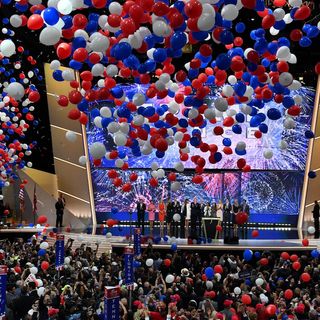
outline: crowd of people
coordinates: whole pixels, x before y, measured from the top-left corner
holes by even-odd
[[[104,319],[104,286],[121,286],[120,313],[121,320],[173,320],[243,320],[292,319],[297,320],[320,319],[320,289],[319,252],[314,250],[297,255],[284,252],[254,252],[248,251],[234,253],[210,252],[198,253],[191,251],[180,251],[179,247],[174,250],[160,252],[154,249],[151,242],[134,261],[134,285],[132,289],[132,301],[125,283],[124,261],[122,252],[104,253],[97,257],[98,244],[84,244],[74,249],[72,239],[66,242],[64,267],[59,274],[55,268],[55,246],[42,245],[46,240],[39,241],[35,238],[31,241],[2,241],[0,245],[1,250],[0,255],[1,263],[8,266],[6,301],[6,316],[8,320],[35,320],[60,319],[73,320],[77,319],[100,320]],[[46,247],[45,254],[39,255],[40,249]]]
[[[172,200],[169,198],[166,204],[161,199],[157,207],[152,200],[147,204],[140,197],[136,205],[138,227],[142,228],[142,234],[144,234],[145,220],[145,214],[148,213],[148,219],[150,226],[150,231],[151,235],[156,219],[156,212],[158,215],[158,220],[160,224],[160,236],[164,236],[166,222],[167,232],[169,236],[174,235],[183,238],[191,236],[193,238],[197,238],[201,236],[202,224],[202,217],[209,217],[216,218],[219,220],[219,224],[223,224],[227,233],[230,233],[229,237],[238,237],[238,225],[236,221],[238,213],[243,212],[249,216],[250,210],[248,203],[245,199],[240,203],[236,198],[232,202],[228,199],[223,203],[221,199],[218,203],[214,202],[209,202],[199,201],[196,196],[192,201],[185,199],[181,202],[176,199]]]

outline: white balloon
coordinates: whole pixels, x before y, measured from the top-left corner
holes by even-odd
[[[208,31],[214,27],[215,23],[215,15],[206,13],[202,13],[200,17],[198,19],[197,23],[197,27],[202,31]]]
[[[234,289],[234,293],[237,295],[241,294],[242,291],[241,290],[239,287],[235,287]]]
[[[36,279],[36,283],[38,288],[43,286],[43,281],[40,279]]]
[[[85,39],[87,41],[89,40],[89,36],[87,32],[86,31],[82,29],[79,29],[75,31],[74,36],[75,37],[81,37]]]
[[[108,37],[105,36],[98,32],[96,32],[90,36],[90,44],[91,48],[93,51],[105,53],[105,51],[109,48],[110,42],[108,38]]]
[[[257,286],[262,286],[264,284],[264,280],[261,278],[257,278],[255,282]]]
[[[96,118],[95,116],[93,123],[94,121],[95,126],[99,128],[102,128],[102,117],[98,116]]]
[[[236,148],[237,150],[242,151],[246,149],[246,143],[243,141],[241,141],[237,143]]]
[[[273,151],[269,149],[267,150],[265,150],[263,154],[264,158],[269,159],[271,159],[273,156]]]
[[[73,8],[72,5],[72,3],[68,0],[60,0],[58,3],[57,8],[60,13],[64,15],[67,15],[71,13]]]
[[[296,55],[291,53],[290,57],[288,61],[290,64],[296,64],[297,63],[297,59]]]
[[[105,156],[106,152],[106,149],[103,143],[98,142],[94,142],[89,148],[90,153],[94,159],[100,159]]]
[[[5,89],[5,93],[6,91],[8,95],[16,100],[20,101],[24,96],[25,94],[25,90],[22,84],[21,84],[17,82],[12,82],[14,83],[10,83]]]
[[[298,90],[300,89],[302,85],[301,84],[298,80],[293,80],[292,84],[288,87],[290,90]]]
[[[151,167],[152,170],[154,171],[158,169],[159,167],[158,163],[154,162],[152,162]]]
[[[284,20],[286,24],[291,24],[289,23],[293,22],[293,20],[290,14],[289,12],[287,15],[286,13],[283,19]]]
[[[70,142],[75,142],[77,139],[77,134],[75,132],[71,131],[67,131],[65,135],[66,139]]]
[[[44,250],[48,249],[49,245],[48,242],[42,242],[40,245],[40,249],[46,249]]]
[[[117,146],[124,146],[126,143],[127,142],[127,138],[125,134],[121,133],[116,133],[114,136],[114,141]]]
[[[170,80],[170,75],[168,73],[165,73],[161,74],[159,78],[161,82],[165,83],[165,84],[169,82]]]
[[[230,4],[226,4],[222,9],[221,13],[222,17],[226,20],[232,21],[236,19],[238,17],[239,11],[236,6],[237,5]]]
[[[230,75],[228,78],[228,80],[229,84],[234,85],[237,83],[237,79],[234,75]]]
[[[112,233],[110,232],[109,231],[106,235],[106,238],[111,238],[112,237]]]
[[[288,144],[285,140],[281,140],[279,144],[279,148],[282,150],[286,150],[288,148]]]
[[[116,2],[111,2],[108,8],[111,14],[113,14],[120,15],[122,12],[122,5],[120,3]]]
[[[121,159],[116,159],[115,164],[117,168],[121,168],[124,164],[124,161]]]
[[[69,81],[75,80],[75,75],[73,70],[69,70],[70,69],[66,70],[63,70],[62,72],[62,76],[64,80]]]
[[[221,112],[225,112],[228,108],[228,101],[227,103],[226,99],[222,98],[219,98],[215,100],[214,103],[216,109]]]
[[[102,76],[104,71],[104,65],[100,63],[98,63],[94,65],[91,69],[92,75],[96,77],[97,76]]]
[[[173,215],[173,219],[175,222],[179,222],[181,219],[181,218],[180,214],[177,213]]]
[[[284,72],[280,74],[279,79],[279,83],[282,85],[287,87],[292,84],[293,80],[293,76],[289,73],[288,72]]]
[[[309,234],[314,234],[315,232],[315,228],[313,226],[309,226],[307,230]]]
[[[217,279],[218,283],[220,281],[222,277],[220,273],[217,273],[213,276]]]
[[[37,289],[37,293],[39,297],[44,296],[45,290],[45,288],[43,287],[41,287]]]
[[[87,160],[86,156],[83,155],[79,157],[79,164],[85,166],[87,162]]]
[[[152,266],[154,262],[153,259],[150,258],[146,260],[146,266],[151,267]]]
[[[52,46],[58,43],[60,39],[61,35],[60,31],[57,29],[53,27],[47,27],[43,29],[42,28],[39,39],[40,43],[41,43],[47,46]]]
[[[279,30],[274,28],[273,26],[272,26],[269,31],[271,35],[277,35],[279,32]]]
[[[108,107],[102,107],[100,110],[100,115],[103,117],[107,118],[111,117],[112,114],[110,108]]]
[[[107,129],[109,133],[115,133],[119,131],[120,129],[120,127],[119,123],[115,122],[112,122],[108,124]]]
[[[151,173],[151,175],[153,178],[157,178],[157,171],[153,170]]]
[[[282,8],[278,8],[274,10],[273,14],[277,22],[278,21],[283,20],[285,16],[285,12]]]
[[[12,56],[16,51],[16,47],[13,41],[9,39],[6,39],[2,41],[0,45],[0,50],[3,55],[3,56],[8,57]]]
[[[175,141],[178,141],[179,142],[183,140],[184,134],[182,132],[178,131],[177,131],[174,136]]]
[[[294,97],[293,98],[296,105],[300,105],[302,102],[303,101],[302,96],[298,95],[294,95]]]
[[[107,66],[106,69],[106,73],[107,73],[109,77],[113,77],[117,75],[118,73],[118,67],[115,65],[111,64]]]
[[[53,70],[57,70],[61,67],[61,63],[57,60],[53,60],[50,64],[50,69]]]
[[[206,119],[211,120],[215,118],[216,117],[216,113],[214,109],[211,109],[209,108],[204,111],[204,115]]]
[[[176,181],[175,180],[172,184],[171,182],[171,189],[174,193],[175,192],[181,189],[181,185],[180,182]]]
[[[137,115],[135,116],[134,116],[133,120],[133,124],[137,126],[142,126],[144,124],[145,118],[141,115]]]
[[[241,105],[240,108],[243,113],[247,115],[251,114],[252,110],[252,107],[245,104],[246,105]]]
[[[213,288],[213,282],[211,281],[206,281],[206,287],[209,291],[210,290]]]
[[[173,275],[169,274],[166,276],[166,280],[165,278],[166,283],[170,284],[171,283],[174,281],[175,277]]]
[[[227,97],[231,97],[233,95],[234,91],[232,87],[233,86],[227,85],[225,85],[222,89],[222,93]]]
[[[290,49],[288,48],[289,47],[283,46],[281,47],[277,50],[276,55],[278,59],[286,59],[290,57],[291,53],[290,54]]]
[[[169,30],[171,30],[171,29],[168,25],[164,20],[158,19],[160,20],[157,20],[153,23],[152,28],[154,34],[161,37],[167,35]]]
[[[195,108],[193,108],[189,110],[188,114],[188,118],[190,119],[194,119],[199,115],[199,111]]]
[[[291,117],[288,117],[285,119],[283,124],[286,129],[294,129],[296,127],[296,123],[295,122]]]
[[[302,0],[290,0],[288,1],[290,6],[295,7],[300,7],[302,4]]]
[[[15,14],[11,16],[10,19],[10,23],[12,26],[12,27],[16,28],[21,26],[22,24],[22,19],[19,15]]]
[[[137,106],[139,106],[145,103],[145,99],[146,99],[145,95],[141,93],[136,93],[133,97],[132,102]]]
[[[38,268],[36,267],[31,267],[30,269],[30,273],[35,275],[36,274],[38,273]]]
[[[165,175],[165,171],[161,168],[157,170],[157,177],[159,178],[163,178]]]
[[[130,127],[128,123],[124,122],[123,122],[121,123],[120,124],[120,131],[125,134],[128,134],[130,130]]]
[[[175,163],[174,167],[176,171],[181,172],[185,171],[184,170],[184,166],[182,162],[178,162],[176,163]]]

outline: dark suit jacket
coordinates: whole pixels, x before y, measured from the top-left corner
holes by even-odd
[[[313,214],[313,218],[315,219],[319,219],[319,208],[320,210],[319,204],[315,204],[312,212]]]
[[[144,214],[146,209],[146,205],[147,204],[143,203],[138,202],[137,205],[137,212],[140,214]]]

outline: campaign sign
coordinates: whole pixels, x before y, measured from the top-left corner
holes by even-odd
[[[112,287],[107,286],[105,287],[104,304],[104,319],[107,320],[119,320],[120,318],[120,286]]]
[[[134,231],[134,254],[137,256],[141,254],[141,229],[139,228],[135,228]]]
[[[134,248],[130,247],[125,247],[124,251],[125,261],[125,283],[128,287],[128,285],[132,285],[134,282],[133,264],[134,252]]]
[[[0,319],[1,319],[5,316],[6,298],[6,293],[7,275],[7,271],[8,269],[6,265],[0,265]]]
[[[64,235],[62,234],[57,234],[56,241],[56,256],[55,265],[57,270],[59,270],[63,269],[64,263]]]

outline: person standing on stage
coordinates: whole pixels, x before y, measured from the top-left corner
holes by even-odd
[[[175,198],[173,205],[173,217],[176,214],[181,215],[181,206],[180,202],[176,199]],[[173,235],[176,237],[178,237],[178,226],[179,222],[173,219]]]
[[[210,202],[207,202],[207,203],[204,208],[203,213],[203,217],[212,217],[212,212]]]
[[[151,200],[148,206],[148,214],[150,229],[150,233],[152,236],[153,232],[153,228],[155,217],[155,212],[156,208],[152,201],[153,200]]]
[[[194,197],[194,199],[192,203],[191,204],[191,237],[193,238],[197,238],[198,236],[197,225],[198,217],[201,216],[201,211],[200,202],[199,204],[196,197]]]
[[[144,235],[144,231],[145,217],[146,205],[142,200],[141,198],[140,198],[137,203],[137,209],[138,227],[141,228],[142,228],[141,234]]]
[[[159,210],[159,214],[160,230],[160,236],[163,237],[164,235],[164,223],[166,216],[166,207],[164,201],[163,203],[163,199],[161,199],[159,205],[158,212]]]
[[[65,205],[66,203],[65,198],[64,198],[62,193],[60,193],[58,199],[58,200],[55,205],[56,213],[56,225],[57,229],[59,226],[60,228],[63,227],[63,217]]]
[[[215,218],[216,218],[217,214],[217,206],[216,202],[213,202],[211,206],[211,216]]]
[[[234,202],[232,206],[232,220],[234,231],[234,237],[237,238],[238,236],[238,226],[236,220],[237,214],[238,214],[240,210],[240,206],[237,199],[234,199]]]
[[[173,218],[174,213],[174,209],[173,204],[170,198],[169,197],[166,207],[166,217],[167,229],[167,233],[170,237],[171,235],[171,226]]]
[[[314,207],[312,212],[313,214],[314,223],[315,233],[315,238],[319,238],[319,205],[318,201],[315,201],[314,203]]]
[[[232,213],[232,206],[228,198],[227,197],[226,202],[223,206],[223,214],[225,223],[224,224],[225,232],[225,236],[228,236],[226,237],[231,238],[231,230],[233,226]]]
[[[241,211],[247,214],[248,218],[247,222],[242,226],[242,231],[244,240],[245,239],[247,239],[248,230],[247,225],[248,220],[249,222],[250,209],[248,204],[246,200],[244,198],[243,201],[241,205]]]
[[[189,231],[189,224],[191,213],[191,208],[190,203],[188,199],[185,199],[183,204],[181,208],[181,212],[180,229],[180,237],[183,238],[188,237]]]

